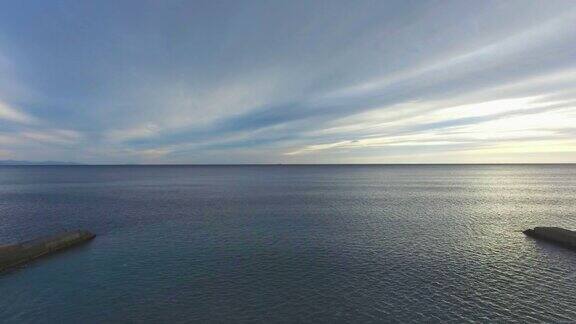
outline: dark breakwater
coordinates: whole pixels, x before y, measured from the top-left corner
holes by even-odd
[[[74,231],[72,232],[67,232],[52,236],[32,240],[18,244],[2,246],[0,246],[0,271],[35,260],[43,256],[58,252],[92,240],[95,236],[94,234],[87,231]]]
[[[562,228],[556,227],[536,227],[533,229],[529,229],[522,232],[527,235],[536,239],[544,240],[555,244],[564,246],[568,248],[576,250],[576,231],[573,231]]]

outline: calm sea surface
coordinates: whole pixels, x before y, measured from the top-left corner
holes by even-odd
[[[576,230],[576,165],[468,166],[145,166],[60,166],[0,167],[0,245],[68,229],[86,228],[100,235],[93,242],[0,275],[0,321],[10,323],[196,322],[447,322],[576,322],[576,252],[523,237],[521,230],[535,226],[562,226]]]

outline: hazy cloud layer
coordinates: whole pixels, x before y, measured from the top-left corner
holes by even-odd
[[[0,159],[65,160],[96,163],[358,163],[481,162],[576,162],[576,3],[572,1],[465,1],[207,1],[6,1],[0,7]]]

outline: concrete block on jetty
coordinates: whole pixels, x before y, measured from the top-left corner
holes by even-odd
[[[87,231],[80,230],[78,231],[67,232],[48,237],[36,239],[17,244],[0,246],[0,271],[3,271],[9,268],[26,263],[41,257],[47,255],[84,243],[91,240],[96,236],[92,233]]]

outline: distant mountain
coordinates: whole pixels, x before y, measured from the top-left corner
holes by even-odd
[[[82,165],[79,163],[72,162],[58,161],[32,161],[10,160],[0,160],[0,165]]]

